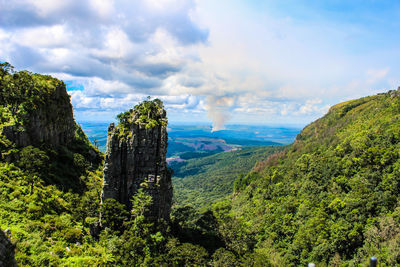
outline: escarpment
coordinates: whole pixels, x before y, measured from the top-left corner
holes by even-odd
[[[46,75],[34,74],[24,71],[14,73],[10,73],[3,71],[0,75],[0,108],[3,114],[1,124],[1,133],[11,141],[18,147],[22,147],[30,145],[37,146],[44,144],[52,147],[67,144],[73,140],[75,133],[75,125],[72,108],[65,84],[61,81]]]
[[[166,158],[168,136],[166,128],[167,123],[166,114],[161,101],[157,99],[152,101],[145,101],[138,105],[134,109],[119,115],[120,123],[116,126],[112,123],[108,128],[107,149],[105,159],[104,175],[102,199],[112,198],[124,204],[130,209],[132,196],[141,188],[152,197],[152,205],[150,208],[150,216],[157,219],[163,219],[168,220],[171,207],[172,195],[172,191],[171,174],[167,167]]]

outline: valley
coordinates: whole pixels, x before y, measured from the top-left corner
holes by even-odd
[[[400,63],[399,59],[400,1],[293,0],[277,1],[148,0],[136,1],[92,0],[88,1],[0,0],[0,267],[85,266],[192,267],[280,267],[315,266],[319,267],[400,266]]]
[[[228,125],[226,130],[213,132],[210,126],[198,125],[170,125],[168,127],[168,138],[167,163],[173,172],[172,179],[174,190],[174,198],[175,206],[191,205],[195,207],[203,207],[231,194],[233,190],[233,182],[241,175],[245,175],[255,166],[256,162],[266,160],[270,154],[284,149],[284,144],[293,141],[300,130],[296,128],[247,125]],[[108,124],[95,122],[81,122],[80,124],[91,142],[99,144],[99,149],[104,152],[107,135]]]
[[[341,103],[331,107],[326,115],[306,126],[299,133],[293,128],[233,125],[222,131],[211,131],[211,127],[195,125],[167,126],[166,112],[161,100],[148,98],[132,108],[117,115],[118,122],[108,127],[109,150],[105,156],[99,149],[105,139],[105,124],[77,124],[73,117],[73,110],[63,82],[52,77],[23,71],[11,73],[9,65],[3,64],[0,70],[0,111],[0,228],[5,232],[1,239],[5,262],[22,266],[158,266],[164,264],[175,266],[197,265],[236,266],[298,266],[314,262],[320,265],[365,265],[373,254],[384,265],[398,265],[400,222],[399,190],[400,186],[400,92],[394,90]]]

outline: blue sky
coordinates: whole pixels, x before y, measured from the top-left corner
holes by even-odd
[[[66,81],[74,108],[75,116],[78,120],[112,121],[117,113],[130,108],[148,96],[158,97],[165,102],[170,122],[197,122],[212,123],[215,129],[222,129],[225,123],[268,124],[306,124],[325,114],[330,106],[342,101],[396,89],[400,84],[400,1],[342,1],[270,0],[260,1],[218,0],[141,0],[90,0],[86,1],[20,0],[8,1],[0,0],[0,61],[8,61],[18,69],[50,74]]]

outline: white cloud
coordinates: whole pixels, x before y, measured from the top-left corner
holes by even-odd
[[[68,6],[72,4],[73,1],[67,0],[60,1],[46,0],[28,0],[26,4],[31,4],[39,15],[43,17],[50,15],[50,14],[64,9]],[[18,1],[22,3],[25,1]]]
[[[131,51],[135,51],[134,46],[129,39],[126,33],[118,27],[110,27],[106,32],[104,37],[103,44],[102,48],[94,48],[91,53],[96,57],[106,59],[113,60],[111,59],[120,60],[124,58],[130,55]]]
[[[91,115],[103,109],[116,112],[131,107],[148,95],[163,99],[167,108],[178,118],[180,114],[188,113],[208,115],[213,121],[216,128],[221,128],[228,120],[251,120],[256,122],[282,119],[307,120],[321,116],[329,106],[343,99],[352,98],[381,91],[399,83],[400,68],[389,50],[366,48],[363,54],[358,46],[367,36],[364,29],[344,23],[332,23],[328,20],[301,19],[277,12],[259,3],[249,3],[241,1],[181,0],[100,0],[78,1],[19,0],[15,1],[0,1],[0,60],[7,60],[17,67],[39,72],[50,73],[62,79],[73,80],[84,86],[84,91],[70,91],[76,112]],[[261,6],[260,10],[250,5]]]
[[[305,104],[304,105],[300,107],[299,112],[301,114],[309,114],[314,112],[318,112],[319,110],[318,106],[317,105],[322,103],[322,100],[317,98],[318,99],[315,99],[307,100]]]
[[[29,28],[23,29],[15,33],[13,37],[15,43],[17,43],[22,46],[27,46],[39,48],[64,47],[73,37],[73,35],[65,29],[65,25],[61,25],[46,26],[42,26],[34,28]]]
[[[89,1],[91,8],[93,8],[99,17],[101,17],[105,19],[110,19],[116,12],[114,8],[115,2],[114,0],[89,0]]]
[[[367,70],[367,82],[368,84],[372,84],[379,81],[383,79],[388,75],[389,71],[389,67],[387,67],[383,69],[371,69]]]

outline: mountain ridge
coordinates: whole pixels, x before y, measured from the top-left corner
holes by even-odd
[[[225,212],[232,212],[243,227],[237,232],[250,236],[250,240],[242,241],[244,252],[252,249],[255,258],[262,258],[273,265],[302,265],[312,262],[323,265],[358,264],[365,264],[368,257],[375,255],[382,262],[390,265],[398,263],[399,248],[393,243],[399,236],[400,208],[399,190],[400,176],[399,170],[400,128],[400,98],[397,91],[390,91],[386,93],[345,102],[333,106],[326,115],[305,127],[298,135],[295,142],[283,152],[273,155],[266,161],[257,164],[256,168],[245,177],[235,181],[235,191],[231,203],[227,202]],[[391,232],[383,236],[375,232],[383,229],[388,221],[393,222]]]

